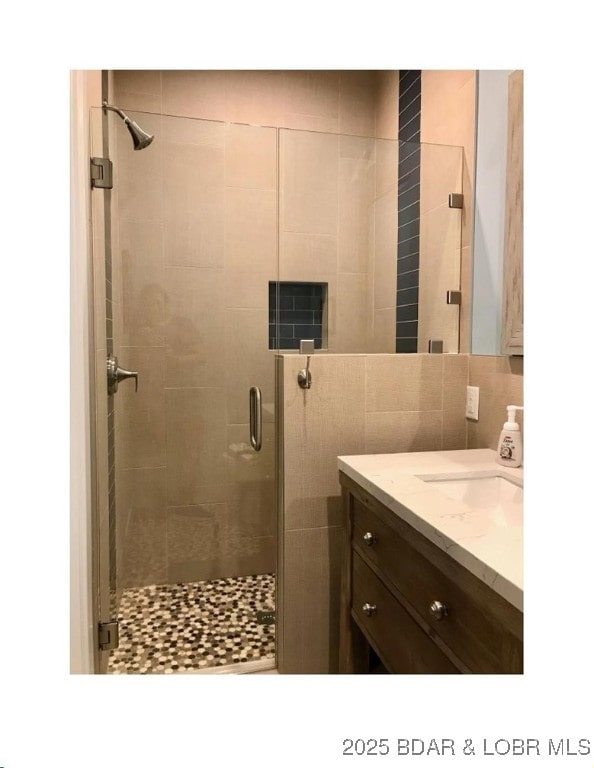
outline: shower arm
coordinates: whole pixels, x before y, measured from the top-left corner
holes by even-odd
[[[107,101],[104,100],[102,105],[104,109],[112,111],[116,113],[123,119],[125,123],[131,122],[130,118],[120,109],[114,106],[109,105]]]

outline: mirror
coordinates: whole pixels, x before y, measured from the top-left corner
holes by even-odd
[[[471,354],[495,355],[523,354],[522,336],[523,285],[522,262],[522,199],[523,185],[522,162],[522,72],[507,70],[482,70],[477,73],[477,129],[473,264],[473,298],[471,344]]]

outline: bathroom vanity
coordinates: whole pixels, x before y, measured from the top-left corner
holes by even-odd
[[[523,668],[523,585],[522,580],[523,470],[499,466],[491,449],[338,457],[346,530],[341,602],[340,672],[365,674],[377,668],[392,673],[521,673]]]

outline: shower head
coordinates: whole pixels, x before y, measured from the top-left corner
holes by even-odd
[[[134,145],[134,150],[141,150],[148,146],[153,141],[154,136],[147,133],[134,121],[129,118],[123,111],[116,107],[110,105],[104,100],[103,105],[103,109],[114,111],[122,118],[132,137]]]

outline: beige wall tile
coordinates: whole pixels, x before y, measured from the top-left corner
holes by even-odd
[[[225,192],[226,197],[225,214],[225,248],[224,295],[225,305],[230,308],[249,308],[268,309],[269,291],[268,283],[277,279],[278,271],[277,242],[277,192],[252,189],[227,188]]]
[[[374,270],[373,277],[374,284],[373,301],[374,310],[396,307],[397,264],[397,197],[395,191],[386,193],[375,202]]]
[[[338,176],[339,142],[337,136],[327,134],[291,131],[287,131],[280,134],[280,231],[336,235],[338,220]]]
[[[373,139],[340,136],[339,144],[338,221],[338,238],[339,270],[343,272],[367,272],[370,267],[370,236],[373,226],[373,202],[375,189],[375,148]]]
[[[156,95],[131,91],[124,91],[118,89],[115,94],[111,99],[112,102],[127,113],[130,110],[139,112],[154,113],[160,113],[162,110],[162,98],[160,94]]]
[[[290,232],[280,232],[279,264],[280,279],[287,281],[297,281],[326,282],[322,278],[329,274],[336,275],[338,268],[338,246],[336,234],[313,234]]]
[[[420,245],[421,249],[450,253],[460,248],[461,238],[461,217],[460,210],[448,208],[447,199],[445,204],[426,213],[420,219]]]
[[[165,415],[164,388],[165,350],[161,348],[138,348],[122,347],[120,351],[120,363],[125,369],[139,371],[139,392],[135,392],[133,380],[123,381],[119,385],[115,403],[117,421],[116,436],[116,448],[117,462],[121,468],[146,467],[163,467],[166,463],[165,438]]]
[[[466,420],[465,416],[466,392],[468,381],[469,360],[467,355],[449,355],[445,354],[443,360],[443,406],[444,410],[443,431],[443,450],[466,449]]]
[[[277,131],[272,128],[228,124],[226,128],[225,155],[225,185],[232,187],[238,187],[256,189],[277,190]]]
[[[226,120],[233,122],[267,126],[279,126],[283,105],[283,72],[279,70],[235,70],[225,72],[226,98]]]
[[[176,115],[213,120],[226,120],[225,72],[214,70],[162,70],[163,113],[171,115]]]
[[[370,346],[370,351],[374,353],[394,353],[395,349],[396,308],[392,307],[387,309],[375,310],[373,315],[374,321],[372,338]]]
[[[225,150],[226,127],[224,123],[211,120],[186,118],[167,115],[162,115],[162,142],[172,149],[189,145],[221,150]]]
[[[330,340],[331,350],[340,353],[362,353],[367,351],[370,318],[367,305],[368,291],[368,276],[364,274],[345,274],[338,274],[336,305],[336,329],[333,336]]]
[[[113,70],[114,86],[118,95],[120,91],[160,96],[162,91],[160,70]]]
[[[291,471],[285,474],[284,525],[286,531],[299,529],[314,528],[319,528],[342,525],[342,504],[340,487],[338,479],[338,469],[318,475],[304,474],[300,472],[298,468],[291,467]]]
[[[338,132],[339,122],[339,73],[335,71],[324,71],[320,70],[300,71],[283,71],[283,106],[280,125],[284,127],[320,131]]]
[[[366,416],[365,439],[365,454],[442,450],[442,411],[433,411],[381,412],[368,412]]]
[[[398,133],[398,110],[394,106],[398,104],[399,92],[399,80],[398,71],[376,71],[377,88],[375,137],[386,139],[397,139]]]
[[[121,219],[130,219],[141,221],[161,220],[162,216],[163,145],[162,141],[155,141],[143,151],[139,152],[134,150],[126,128],[122,121],[117,121],[115,129],[118,157],[118,185],[119,215]],[[128,116],[139,123],[145,131],[158,136],[162,136],[162,116],[130,111]]]
[[[343,542],[343,531],[341,527],[330,527],[286,532],[284,593],[281,598],[284,605],[284,626],[281,674],[326,674],[338,671],[339,624],[340,585]]]
[[[410,355],[387,355],[369,356],[365,359],[366,371],[366,412],[403,411],[436,411],[442,409],[442,384],[443,356],[426,354]]]
[[[222,485],[227,482],[227,468],[225,459],[226,445],[226,414],[224,392],[223,388],[196,388],[192,389],[165,389],[167,458],[167,501],[170,506],[194,504],[199,496],[201,487]]]
[[[274,190],[227,188],[225,194],[225,268],[230,271],[246,266],[258,271],[269,271],[276,268],[277,234],[277,196]]]
[[[233,500],[237,501],[241,500],[241,507],[259,509],[267,514],[268,528],[272,525],[273,519],[275,471],[275,435],[273,422],[263,423],[261,451],[257,452],[250,445],[250,429],[248,424],[235,424],[227,426],[227,449],[226,453],[228,481],[234,484]]]
[[[227,309],[226,314],[225,336],[223,357],[225,368],[220,379],[225,386],[227,419],[229,424],[249,424],[249,391],[252,386],[257,386],[261,389],[263,418],[264,422],[274,420],[274,353],[268,349],[268,309]]]
[[[224,342],[225,321],[223,271],[214,269],[202,269],[178,267],[168,267],[164,269],[165,309],[164,335],[166,350],[165,387],[199,387],[216,385],[221,382],[225,364],[221,352]]]
[[[439,207],[448,206],[449,193],[461,193],[463,181],[463,163],[464,157],[462,148],[450,146],[431,144],[422,144],[421,149],[421,168],[420,209],[421,215]]]
[[[119,245],[118,254],[114,261],[121,265],[119,292],[122,298],[120,334],[120,342],[122,346],[163,346],[165,342],[165,299],[162,236],[160,221],[143,222],[121,219],[119,223]]]
[[[375,71],[346,71],[339,74],[339,132],[345,134],[353,134],[359,136],[371,137],[375,135],[375,110],[377,98],[377,84]]]
[[[182,143],[167,140],[164,144],[163,204],[164,230],[163,234],[165,263],[178,266],[223,267],[224,221],[224,152],[222,148],[198,143],[202,137],[200,122],[193,120],[193,125],[197,126],[195,143]],[[188,126],[192,121],[182,121]]]
[[[474,70],[423,70],[422,79],[421,141],[425,142],[453,144],[461,145],[461,138],[463,134],[463,119],[468,116],[461,113],[470,97],[474,100],[473,87],[475,74]]]
[[[459,342],[459,305],[447,304],[446,297],[448,290],[458,290],[460,285],[460,249],[456,248],[450,253],[439,247],[427,248],[421,239],[419,265],[418,348],[422,350],[428,350],[428,340],[433,339],[442,339],[444,353],[457,353]]]
[[[398,177],[398,142],[378,139],[375,143],[376,159],[376,198],[379,198],[391,190],[396,198],[396,193]]]
[[[121,586],[126,587],[163,583],[167,582],[166,561],[166,517],[165,512],[166,490],[166,474],[164,466],[159,468],[120,469],[117,474],[116,484],[117,500],[117,516],[123,532],[123,572],[121,576]]]
[[[468,448],[487,448],[496,449],[503,424],[507,419],[506,405],[523,405],[523,358],[513,358],[501,356],[487,356],[469,355],[469,385],[479,387],[479,421],[468,421]],[[522,412],[518,412],[518,421],[523,431],[523,419]]]
[[[305,356],[293,355],[284,358],[285,401],[284,408],[285,452],[284,474],[299,473],[304,476],[326,474],[337,477],[336,456],[361,453],[363,446],[364,416],[364,357],[316,355],[311,360],[312,387],[309,391],[300,389],[297,383],[297,373],[305,365]]]

